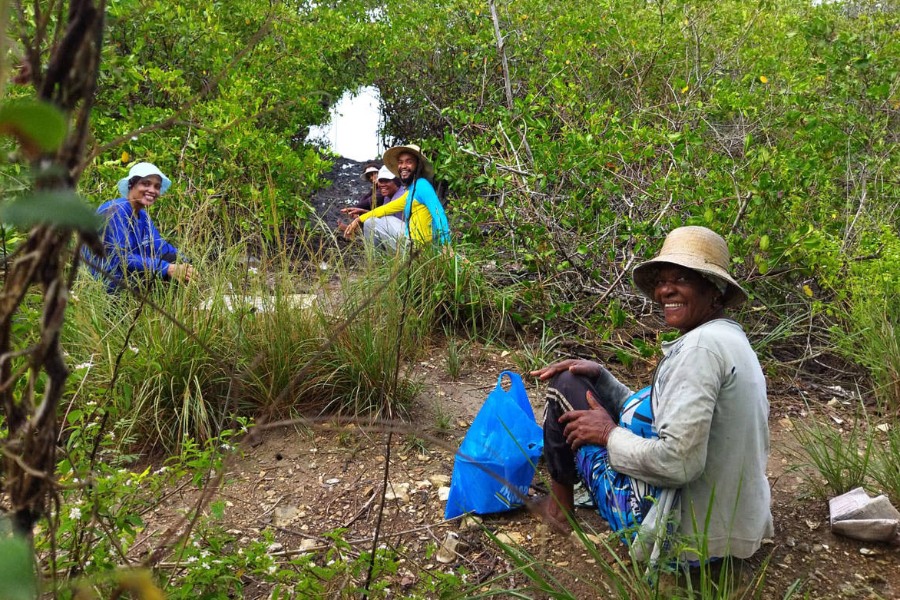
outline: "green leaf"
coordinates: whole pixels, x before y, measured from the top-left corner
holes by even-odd
[[[60,146],[65,138],[67,131],[65,116],[54,106],[46,102],[34,99],[23,99],[10,102],[0,108],[0,133],[6,133],[16,138],[24,147],[30,151],[52,152]]]
[[[12,538],[0,539],[0,598],[7,600],[31,600],[37,597],[38,591],[35,577],[31,551],[27,542],[17,537]]]
[[[84,203],[78,195],[71,191],[56,191],[54,192],[39,192],[35,194],[18,198],[0,207],[0,219],[19,228],[26,229],[38,224],[46,224],[85,231],[97,231],[103,221],[90,206]]]

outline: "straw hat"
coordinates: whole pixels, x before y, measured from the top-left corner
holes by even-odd
[[[372,173],[379,173],[379,167],[374,164],[368,164],[365,169],[361,176],[361,180],[368,183],[368,175]]]
[[[707,278],[721,282],[725,288],[723,299],[725,307],[734,307],[746,301],[748,295],[729,273],[730,255],[727,244],[722,237],[708,228],[697,226],[685,226],[673,230],[668,234],[658,255],[634,268],[633,281],[643,294],[652,299],[654,291],[656,274],[660,267],[666,264],[678,265],[695,271]]]
[[[171,180],[162,173],[154,164],[146,162],[141,162],[132,166],[127,176],[119,180],[117,185],[120,197],[127,198],[129,193],[128,183],[132,178],[137,176],[142,178],[157,174],[161,179],[160,195],[164,195],[171,185]]]
[[[419,146],[414,144],[396,146],[389,149],[384,153],[383,158],[384,164],[395,174],[399,176],[398,165],[399,154],[408,153],[415,155],[418,159],[419,163],[418,176],[431,180],[434,174],[434,170],[432,165],[422,153]]]

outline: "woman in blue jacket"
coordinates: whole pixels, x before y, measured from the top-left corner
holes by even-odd
[[[85,249],[84,256],[93,276],[107,280],[107,288],[111,293],[123,285],[125,279],[154,277],[190,282],[196,275],[195,269],[187,262],[175,263],[178,258],[184,258],[173,245],[162,238],[146,211],[157,199],[169,189],[171,182],[155,165],[145,162],[134,164],[127,176],[118,182],[119,198],[103,203],[97,210],[107,221],[102,234],[105,256],[99,259]]]

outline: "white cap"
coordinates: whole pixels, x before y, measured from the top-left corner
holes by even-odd
[[[384,179],[385,180],[392,180],[398,177],[386,166],[382,166],[378,172],[377,179],[380,180]]]
[[[141,162],[132,166],[127,176],[119,180],[118,185],[118,190],[122,198],[127,198],[129,189],[128,184],[129,180],[136,176],[143,178],[153,175],[158,175],[161,179],[160,195],[165,194],[171,184],[171,180],[162,173],[154,164],[146,162]]]

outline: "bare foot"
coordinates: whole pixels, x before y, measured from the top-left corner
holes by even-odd
[[[548,495],[532,501],[528,505],[529,510],[534,514],[538,516],[553,530],[559,533],[568,536],[572,531],[572,526],[567,518],[566,513],[555,499],[552,496]]]

